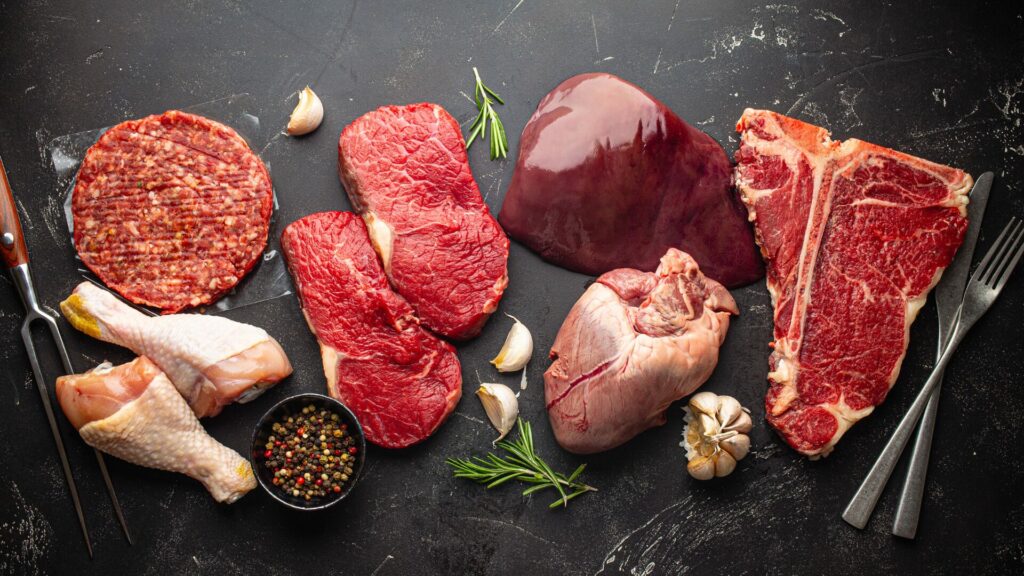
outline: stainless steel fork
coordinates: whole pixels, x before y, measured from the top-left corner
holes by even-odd
[[[865,527],[885,486],[905,447],[914,431],[932,392],[942,380],[942,375],[951,357],[966,334],[979,318],[991,307],[1024,253],[1024,224],[1016,218],[1012,218],[991,248],[986,254],[968,283],[955,326],[944,352],[937,362],[929,378],[843,513],[843,520],[860,529]]]

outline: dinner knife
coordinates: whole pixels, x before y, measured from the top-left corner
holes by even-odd
[[[994,177],[993,172],[986,172],[979,177],[971,192],[968,207],[968,226],[960,248],[935,290],[939,328],[937,358],[941,356],[956,321],[957,311],[962,301],[977,240]],[[893,534],[903,538],[912,539],[916,536],[925,485],[934,428],[937,416],[942,381],[931,395],[921,419],[911,455],[907,474],[902,489],[892,529]]]

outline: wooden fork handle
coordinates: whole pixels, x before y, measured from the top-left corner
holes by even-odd
[[[19,265],[28,263],[29,259],[20,221],[13,195],[2,160],[0,158],[0,258],[8,269]]]

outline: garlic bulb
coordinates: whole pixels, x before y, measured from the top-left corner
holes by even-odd
[[[313,92],[309,86],[306,86],[304,90],[299,93],[299,100],[290,117],[287,127],[287,133],[292,136],[297,136],[307,134],[315,130],[321,124],[324,112],[322,104],[318,96]]]
[[[499,372],[514,372],[524,368],[532,355],[533,349],[533,340],[530,332],[525,325],[513,316],[505,314],[515,321],[510,330],[502,347],[498,354],[491,362]]]
[[[685,447],[688,461],[687,469],[691,476],[699,480],[708,480],[714,477],[723,477],[733,472],[738,462],[748,454],[750,446],[749,432],[753,426],[749,413],[734,397],[720,396],[710,392],[700,392],[691,397],[688,406],[684,408],[686,426],[683,433],[684,439],[680,445]]]
[[[517,398],[514,392],[505,385],[493,383],[482,383],[477,391],[477,395],[480,399],[487,415],[492,424],[501,435],[493,441],[495,443],[505,437],[515,424],[519,411]]]

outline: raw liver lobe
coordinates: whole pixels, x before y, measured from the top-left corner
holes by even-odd
[[[730,163],[722,148],[707,135],[691,127],[660,102],[636,86],[609,74],[595,73],[576,76],[562,83],[543,99],[522,133],[516,169],[498,219],[508,233],[552,263],[594,276],[619,267],[653,271],[668,248],[676,247],[692,255],[706,275],[730,287],[755,281],[764,274],[744,208],[730,186]]]
[[[857,140],[832,141],[823,129],[767,111],[746,110],[737,127],[743,135],[737,158],[736,181],[754,221],[757,237],[767,263],[768,287],[775,303],[775,328],[766,405],[767,419],[794,449],[813,457],[828,454],[848,428],[880,404],[896,380],[909,340],[909,327],[932,287],[954,256],[966,228],[965,205],[972,178],[961,171]]]
[[[393,286],[411,303],[426,327],[448,338],[467,339],[477,335],[499,302],[507,283],[508,239],[485,205],[471,172],[458,122],[437,104],[422,103],[405,106],[385,106],[355,119],[341,134],[339,142],[339,175],[356,210],[366,218],[372,217],[390,229],[393,241],[385,269]]]
[[[354,214],[346,212],[327,212],[309,215],[289,225],[282,235],[282,245],[308,324],[320,343],[330,395],[342,401],[357,415],[369,441],[387,448],[402,448],[424,440],[440,426],[455,407],[461,395],[461,369],[453,347],[422,328],[412,308],[404,298],[392,291],[368,237],[364,222]]]

